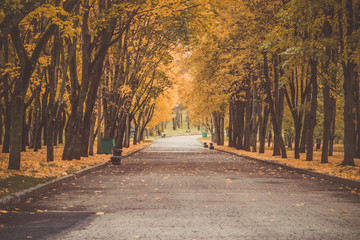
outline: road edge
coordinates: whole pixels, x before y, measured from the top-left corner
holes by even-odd
[[[294,167],[279,163],[269,160],[264,160],[248,156],[238,153],[237,153],[215,148],[218,151],[234,155],[250,160],[272,165],[278,167],[280,167],[287,170],[296,172],[301,174],[305,174],[314,177],[318,179],[322,179],[327,180],[331,182],[339,183],[353,188],[357,188],[360,189],[360,181],[353,180],[340,177],[323,173],[315,172],[310,170],[299,168]]]

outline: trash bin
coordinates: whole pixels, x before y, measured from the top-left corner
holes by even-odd
[[[111,157],[111,163],[114,165],[121,165],[121,161],[122,157],[121,156],[123,151],[121,150],[123,149],[114,149],[113,152],[113,157]]]
[[[207,132],[203,132],[203,134],[202,134],[204,138],[207,138]]]
[[[103,154],[112,154],[113,148],[115,145],[115,141],[114,139],[102,138],[100,144],[100,153]]]

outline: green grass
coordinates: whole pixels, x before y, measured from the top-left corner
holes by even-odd
[[[186,111],[183,111],[183,114],[182,119],[183,119],[182,124],[180,127],[175,130],[173,130],[173,124],[172,119],[169,123],[168,121],[166,128],[164,130],[164,134],[166,134],[166,136],[171,136],[190,135],[201,135],[201,131],[200,130],[199,131],[197,126],[190,125],[190,131],[188,131],[188,129],[186,119]]]
[[[33,187],[39,184],[44,183],[53,179],[55,179],[55,177],[38,178],[26,176],[19,175],[15,175],[2,180],[0,180],[0,191],[4,192],[0,196],[1,197],[5,196],[9,194]]]

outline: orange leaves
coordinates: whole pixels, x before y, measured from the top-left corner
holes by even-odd
[[[355,159],[356,166],[345,166],[339,165],[343,159],[343,152],[334,152],[334,156],[329,157],[329,163],[325,164],[320,163],[321,157],[321,151],[314,152],[314,161],[305,161],[305,154],[301,155],[301,159],[295,159],[290,157],[287,159],[282,159],[281,156],[272,156],[272,150],[266,150],[264,154],[262,154],[240,150],[238,150],[224,146],[217,146],[217,148],[230,152],[239,153],[239,154],[260,159],[262,160],[271,161],[291,166],[298,168],[307,169],[312,171],[324,173],[349,179],[360,180],[360,169],[359,165],[360,163],[360,159]],[[354,189],[350,192],[353,194],[358,194],[357,189]],[[287,156],[294,156],[293,151],[289,151]],[[269,172],[266,174],[278,174],[273,172]],[[265,174],[262,171],[258,174]],[[315,179],[313,176],[308,179]],[[307,178],[306,176],[303,178]]]
[[[54,147],[54,162],[46,162],[46,148],[40,149],[37,153],[30,150],[21,153],[22,160],[21,165],[21,171],[11,170],[7,169],[8,163],[9,155],[5,153],[0,153],[0,179],[4,179],[15,175],[19,175],[39,178],[52,177],[59,177],[70,174],[83,169],[109,161],[109,156],[103,155],[98,155],[92,156],[85,158],[81,158],[81,160],[66,161],[62,161],[61,158],[63,149],[62,145]],[[125,155],[132,151],[142,148],[149,143],[142,143],[137,145],[124,149],[123,154]],[[0,195],[9,190],[6,189],[1,189]]]

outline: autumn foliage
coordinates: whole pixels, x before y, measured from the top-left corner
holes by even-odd
[[[79,159],[101,151],[101,139],[113,139],[117,148],[124,148],[141,143],[150,130],[158,126],[176,116],[175,109],[185,106],[192,124],[200,125],[211,134],[213,141],[222,146],[228,137],[230,147],[260,153],[264,153],[266,140],[271,141],[274,156],[288,157],[286,147],[294,147],[294,158],[299,159],[301,154],[306,154],[306,161],[313,161],[314,146],[321,145],[321,162],[326,164],[333,153],[334,142],[344,143],[343,165],[355,165],[354,158],[360,157],[360,126],[359,61],[360,2],[356,0],[333,1],[285,0],[256,1],[244,0],[164,0],[160,1],[48,0],[5,0],[0,3],[0,125],[0,140],[3,145],[2,151],[9,154],[8,168],[17,171],[21,168],[22,151],[38,151],[46,145],[46,162],[54,162],[61,153],[61,160]],[[55,146],[65,144],[61,151]]]

